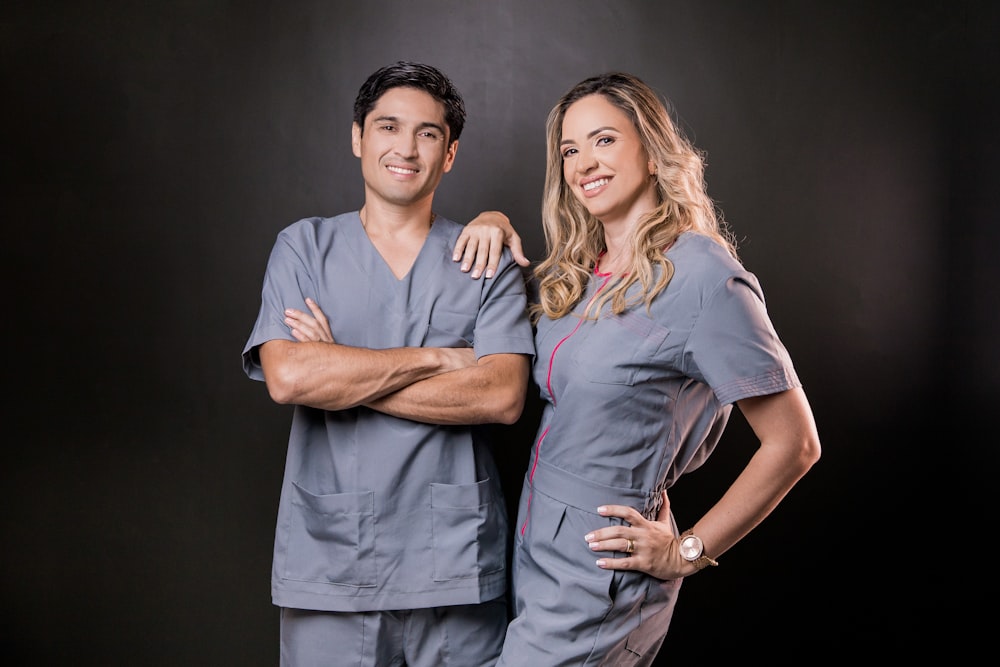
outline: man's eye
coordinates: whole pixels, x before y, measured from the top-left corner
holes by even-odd
[[[389,125],[390,124],[385,124],[380,126],[380,129],[384,131],[393,131],[396,129],[395,126]]]

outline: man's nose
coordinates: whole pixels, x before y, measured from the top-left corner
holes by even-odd
[[[417,153],[417,137],[413,135],[400,134],[396,142],[395,147],[397,153],[404,157],[414,157]]]

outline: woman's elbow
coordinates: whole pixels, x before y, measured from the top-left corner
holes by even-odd
[[[804,472],[807,471],[818,462],[821,456],[821,445],[818,436],[812,436],[803,440],[800,449],[799,457]]]

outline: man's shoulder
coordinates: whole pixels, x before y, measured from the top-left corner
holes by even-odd
[[[294,230],[304,228],[316,228],[322,226],[345,224],[351,220],[359,218],[357,210],[332,216],[311,216],[298,219],[285,227],[284,230]]]
[[[435,213],[433,225],[438,227],[450,233],[459,234],[464,225],[444,216]]]
[[[313,237],[331,234],[348,224],[353,220],[359,220],[358,211],[354,211],[333,216],[313,216],[302,218],[284,227],[279,233],[279,237],[292,238]]]

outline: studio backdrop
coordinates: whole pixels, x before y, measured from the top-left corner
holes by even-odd
[[[256,316],[265,262],[278,231],[298,218],[356,210],[363,200],[360,168],[349,147],[353,98],[369,72],[400,59],[432,63],[453,78],[466,99],[468,118],[453,171],[445,176],[434,203],[438,213],[463,222],[490,208],[508,213],[534,261],[545,254],[540,222],[545,116],[563,91],[587,76],[615,69],[637,74],[666,96],[687,135],[706,153],[708,189],[739,240],[742,260],[761,279],[769,309],[813,404],[824,448],[823,458],[771,517],[712,568],[686,581],[658,664],[711,664],[732,651],[745,663],[807,664],[823,656],[910,655],[942,642],[968,651],[985,622],[961,612],[966,631],[944,631],[944,618],[992,599],[992,581],[967,560],[981,551],[997,449],[989,418],[999,396],[996,196],[998,89],[997,9],[985,3],[591,1],[107,2],[8,3],[0,13],[4,150],[2,267],[8,292],[3,330],[6,388],[3,404],[2,653],[16,665],[271,666],[278,660],[278,614],[269,591],[271,549],[291,408],[271,403],[264,386],[245,377],[239,356]],[[703,514],[754,452],[755,440],[737,414],[711,461],[672,490],[671,505],[683,524]],[[536,391],[518,425],[497,428],[497,455],[511,501],[517,496],[538,414]]]

